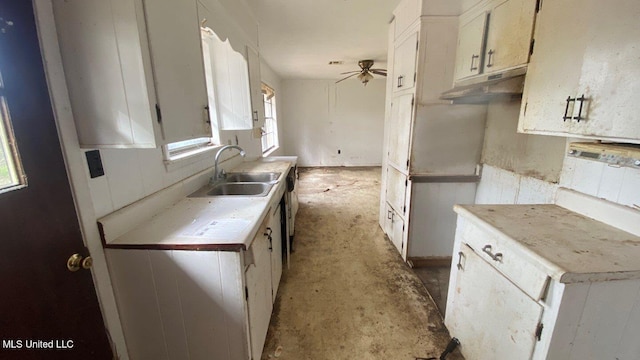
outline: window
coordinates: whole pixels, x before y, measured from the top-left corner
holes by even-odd
[[[15,143],[5,96],[0,96],[0,193],[5,192],[19,188],[26,184],[26,177],[23,175]],[[4,87],[0,78],[0,91],[4,91]]]
[[[265,114],[265,122],[262,133],[262,148],[263,154],[269,153],[270,151],[275,150],[278,146],[277,120],[276,115],[276,106],[275,91],[270,87],[263,83],[262,86],[262,90],[264,102]]]

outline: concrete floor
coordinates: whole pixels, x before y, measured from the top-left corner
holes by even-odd
[[[450,267],[424,267],[422,268],[414,268],[413,270],[422,282],[433,299],[443,317],[445,313],[450,271]]]
[[[292,256],[291,268],[283,273],[262,358],[330,360],[357,359],[413,360],[417,357],[438,357],[450,339],[438,310],[415,273],[404,263],[396,250],[383,233],[378,224],[380,180],[380,168],[311,168],[300,170],[299,200],[300,206],[296,221],[295,251]],[[461,359],[452,354],[447,360]]]

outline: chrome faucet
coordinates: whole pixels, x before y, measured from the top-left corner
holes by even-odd
[[[226,174],[223,168],[218,172],[218,164],[221,153],[225,150],[234,148],[240,150],[240,155],[245,158],[246,153],[240,146],[234,145],[227,145],[220,148],[217,152],[215,156],[214,174],[210,181],[210,185],[218,181],[226,178]]]

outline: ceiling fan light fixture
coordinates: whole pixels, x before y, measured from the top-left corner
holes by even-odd
[[[358,79],[366,86],[368,82],[374,78],[369,72],[364,72],[358,75]]]

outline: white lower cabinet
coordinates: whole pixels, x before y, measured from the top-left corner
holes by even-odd
[[[247,250],[226,248],[219,251],[140,249],[105,249],[130,359],[185,359],[256,360],[260,359],[265,342],[276,292],[282,269],[282,253],[276,240],[280,233],[280,206],[273,216],[267,215]],[[278,226],[273,228],[270,243],[267,229],[277,222]]]
[[[283,241],[281,208],[282,204],[280,204],[272,212],[271,217],[267,229],[267,237],[269,241],[269,247],[271,263],[271,282],[272,302],[275,302],[276,297],[283,269]]]
[[[452,335],[460,340],[465,357],[469,359],[531,359],[536,340],[535,333],[543,311],[543,306],[532,299],[478,256],[468,245],[462,244],[458,254],[461,259],[455,282],[458,291],[446,307],[451,310],[447,319],[447,326]]]
[[[467,360],[517,360],[521,359],[550,360],[640,360],[640,344],[637,340],[640,329],[640,266],[637,261],[640,251],[633,243],[640,243],[640,238],[620,230],[554,205],[487,205],[459,206],[455,207],[458,217],[446,310],[445,323],[452,337],[459,338],[461,351]]]

